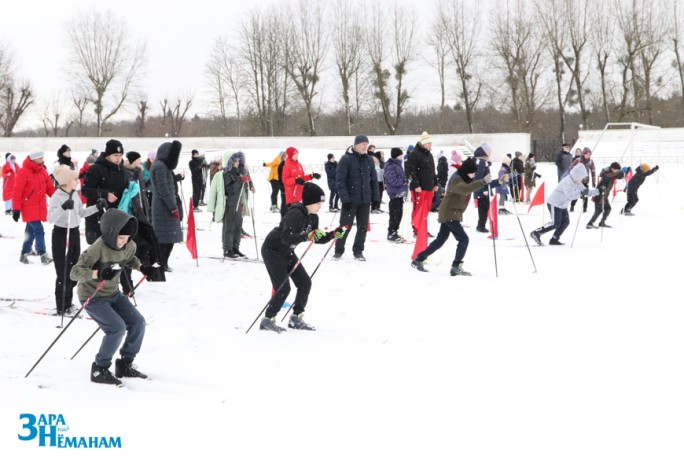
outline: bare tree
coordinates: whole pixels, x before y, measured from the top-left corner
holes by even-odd
[[[426,38],[426,43],[429,47],[431,51],[427,58],[427,63],[434,68],[437,73],[439,79],[440,93],[440,111],[444,110],[446,106],[446,72],[448,65],[448,59],[449,47],[446,38],[447,31],[442,19],[439,15],[432,23],[430,27],[430,31]]]
[[[482,81],[475,76],[475,65],[478,58],[479,48],[478,49],[480,24],[478,10],[467,8],[465,0],[446,0],[440,2],[438,15],[447,43],[460,85],[459,95],[464,104],[468,126],[470,133],[474,133],[474,110],[480,98],[483,85]]]
[[[76,123],[78,127],[78,135],[82,137],[84,133],[85,117],[85,111],[89,103],[88,97],[77,92],[72,92],[72,99],[73,105],[76,110],[76,114],[75,115],[72,123]]]
[[[585,100],[585,83],[588,73],[588,64],[584,62],[586,55],[586,51],[589,40],[590,15],[590,4],[589,0],[563,0],[564,5],[563,12],[566,22],[565,31],[568,36],[568,40],[569,52],[564,52],[561,54],[566,65],[570,71],[575,88],[574,92],[571,92],[570,102],[579,104],[583,124],[587,125],[590,114],[590,111]]]
[[[415,57],[415,20],[412,14],[396,1],[392,5],[388,18],[386,7],[376,0],[371,5],[371,29],[367,35],[367,44],[374,77],[374,97],[379,103],[389,134],[394,135],[400,123],[405,104],[410,98],[408,91],[404,86],[408,67]],[[395,82],[394,90],[388,83],[393,74]]]
[[[358,85],[355,85],[359,72],[364,61],[365,51],[362,26],[354,20],[351,11],[359,9],[361,6],[349,0],[335,0],[333,11],[335,19],[333,23],[332,40],[335,57],[335,61],[342,88],[342,96],[346,121],[346,133],[351,136],[352,126],[352,110],[351,97],[358,89]],[[354,118],[358,118],[359,107],[357,102]]]
[[[663,2],[655,1],[636,0],[641,18],[638,37],[640,42],[638,56],[639,69],[637,73],[640,84],[643,88],[643,94],[648,123],[654,124],[653,107],[653,99],[657,91],[664,86],[662,77],[658,77],[654,75],[657,63],[665,51],[667,28],[663,25],[667,23],[667,11]]]
[[[529,131],[538,111],[545,104],[545,95],[542,90],[540,78],[544,70],[543,53],[543,41],[540,34],[535,27],[534,18],[530,16],[523,0],[512,0],[513,6],[508,2],[495,8],[492,12],[492,47],[496,56],[501,60],[509,92],[509,98],[511,105],[511,110],[516,119],[518,127],[524,131]]]
[[[3,117],[2,121],[3,133],[5,137],[12,137],[14,129],[17,123],[26,110],[33,104],[34,98],[29,81],[23,81],[18,85],[11,81],[2,89],[0,96],[0,104],[3,108]]]
[[[234,102],[238,125],[238,136],[241,136],[241,106],[244,87],[244,72],[236,50],[230,44],[228,38],[220,37],[215,40],[210,58],[206,66],[208,79],[213,97],[213,102],[218,109],[222,124],[222,131],[224,135],[228,135],[228,119],[229,115],[228,100],[231,97]]]
[[[185,95],[180,95],[174,100],[170,100],[166,97],[160,101],[160,105],[162,112],[162,126],[164,130],[164,134],[174,137],[180,136],[183,124],[185,121],[187,114],[193,103],[194,96],[190,94],[183,94]]]
[[[10,81],[12,75],[13,69],[13,61],[10,50],[8,46],[2,42],[0,42],[0,89],[4,88]]]
[[[54,93],[53,96],[46,100],[43,104],[41,111],[42,122],[44,126],[45,134],[47,137],[51,134],[55,137],[59,135],[60,127],[60,120],[64,121],[64,119],[68,117],[67,107],[60,93]]]
[[[672,14],[670,37],[670,41],[675,57],[673,64],[677,71],[677,75],[680,83],[680,92],[683,109],[682,116],[684,116],[684,52],[683,48],[684,44],[684,11],[679,0],[672,0],[669,10]]]
[[[318,94],[316,87],[320,80],[320,74],[329,46],[328,26],[324,16],[324,5],[323,0],[296,0],[288,9],[290,27],[287,28],[290,45],[286,63],[286,69],[298,92],[306,109],[309,136],[316,136],[315,119],[318,114],[314,99]]]
[[[591,40],[600,76],[601,98],[602,108],[606,122],[610,122],[612,118],[609,106],[613,100],[609,93],[609,81],[608,76],[609,62],[613,57],[615,34],[615,21],[613,15],[609,14],[612,8],[610,2],[595,2],[591,9],[592,24],[590,28],[591,32]]]
[[[136,136],[140,137],[144,136],[144,133],[146,125],[147,116],[149,108],[148,101],[145,99],[139,99],[136,105],[138,111],[138,115],[135,122],[135,132]]]
[[[114,17],[111,13],[103,14],[92,12],[77,17],[67,26],[67,34],[69,39],[73,77],[80,87],[87,90],[88,100],[94,104],[96,119],[97,135],[102,136],[103,125],[119,111],[126,101],[139,76],[144,57],[145,47],[140,43],[132,43],[124,20]]]
[[[241,47],[240,52],[249,76],[248,91],[255,113],[263,134],[268,135],[278,135],[284,127],[291,88],[291,83],[285,68],[289,53],[288,40],[282,40],[286,35],[284,22],[280,12],[276,9],[266,11],[255,8],[250,12],[246,21],[242,23],[240,38]]]

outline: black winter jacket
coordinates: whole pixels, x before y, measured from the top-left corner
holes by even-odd
[[[410,182],[410,188],[414,190],[419,187],[423,190],[432,191],[434,187],[438,185],[437,177],[435,171],[435,165],[433,157],[430,151],[426,149],[418,142],[405,163],[405,173]]]
[[[351,145],[344,155],[339,161],[336,173],[336,188],[343,205],[349,203],[356,205],[369,204],[373,201],[379,201],[380,197],[378,187],[377,175],[372,158],[366,154],[358,154]]]
[[[628,182],[626,191],[633,194],[637,193],[638,189],[644,182],[646,178],[656,172],[658,168],[653,168],[646,172],[642,172],[641,167],[637,167],[633,176]]]
[[[127,172],[122,164],[117,165],[107,160],[104,156],[100,156],[92,166],[86,172],[82,187],[82,193],[86,198],[86,202],[88,206],[96,204],[97,200],[100,198],[107,200],[108,193],[112,193],[117,197],[116,201],[112,203],[108,202],[108,208],[117,208],[124,191],[128,186],[128,177]],[[85,219],[86,237],[87,244],[92,244],[101,234],[99,223],[102,213],[97,211],[94,215]]]
[[[437,179],[439,184],[442,188],[446,189],[448,177],[448,172],[449,168],[447,158],[443,156],[438,159],[437,170]]]
[[[262,247],[288,254],[294,255],[294,250],[297,245],[308,240],[308,233],[318,228],[319,220],[317,214],[309,214],[305,206],[301,203],[292,203],[285,215],[281,220],[279,225],[268,234]],[[314,243],[320,244],[324,244],[330,241],[333,236],[333,232],[330,232]]]

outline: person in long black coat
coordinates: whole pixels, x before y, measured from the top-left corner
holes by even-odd
[[[205,184],[204,168],[206,168],[205,156],[199,154],[198,150],[193,150],[191,159],[189,162],[189,167],[191,174],[191,180],[193,192],[192,198],[193,200],[193,207],[197,210],[201,202],[201,198],[204,190]]]
[[[108,204],[107,209],[118,207],[118,203],[128,185],[128,175],[122,164],[124,149],[120,141],[112,139],[106,143],[105,149],[94,163],[86,172],[81,190],[86,199],[87,206],[95,205],[100,198],[105,199]],[[86,240],[90,246],[101,236],[100,224],[101,212],[85,219]]]
[[[160,262],[165,271],[170,272],[172,271],[168,264],[168,259],[175,244],[183,240],[181,227],[179,206],[177,202],[173,169],[177,167],[182,146],[178,140],[171,143],[166,142],[159,146],[156,157],[150,171],[150,179],[153,187],[152,206],[152,222],[160,247]]]

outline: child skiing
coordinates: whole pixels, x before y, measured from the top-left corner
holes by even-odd
[[[56,308],[57,315],[71,314],[75,309],[72,304],[73,288],[77,282],[68,279],[73,266],[78,260],[80,253],[80,219],[91,215],[107,206],[106,200],[102,199],[95,205],[85,208],[75,191],[78,185],[78,172],[65,165],[60,165],[55,169],[53,176],[59,187],[50,199],[47,217],[48,222],[54,224],[52,235],[52,255],[56,272],[55,292]]]
[[[598,228],[593,223],[598,219],[599,215],[603,214],[599,227],[610,228],[605,222],[611,211],[611,206],[609,200],[609,194],[615,180],[624,178],[625,173],[630,171],[630,167],[621,168],[620,163],[614,162],[608,167],[602,170],[599,176],[599,182],[597,187],[601,193],[594,197],[595,211],[592,217],[586,226],[587,229],[594,229]]]
[[[553,236],[548,245],[564,245],[560,241],[560,237],[569,224],[569,214],[568,207],[571,201],[578,199],[581,196],[594,196],[599,194],[599,190],[595,188],[589,190],[582,181],[588,176],[586,166],[575,166],[570,170],[568,175],[561,180],[547,201],[547,206],[551,215],[551,221],[530,233],[530,237],[539,245],[543,245],[540,235],[555,229]]]
[[[440,224],[440,229],[437,236],[424,251],[420,252],[411,263],[411,266],[423,272],[429,272],[424,267],[423,262],[432,254],[442,247],[447,240],[451,232],[458,242],[455,257],[450,268],[450,275],[470,276],[471,274],[462,269],[463,260],[468,247],[469,239],[461,224],[463,214],[468,206],[472,192],[483,187],[488,191],[492,190],[491,182],[492,182],[491,174],[487,174],[481,179],[473,180],[478,166],[473,157],[464,160],[461,166],[448,183],[444,200],[440,206],[438,220]],[[504,175],[497,181],[495,186],[504,185],[508,182],[508,175]]]
[[[161,267],[143,266],[135,255],[136,245],[130,239],[136,233],[138,224],[135,218],[117,209],[110,209],[101,217],[100,224],[102,235],[87,249],[81,255],[77,263],[72,269],[70,276],[72,280],[78,281],[77,293],[80,301],[84,303],[92,296],[85,310],[105,333],[99,351],[91,368],[91,382],[121,386],[121,381],[117,378],[126,377],[148,378],[145,374],[139,372],[133,362],[141,347],[145,331],[145,320],[125,295],[119,291],[121,267],[139,270],[146,275],[149,281],[166,281]],[[114,376],[109,370],[113,356],[122,340],[126,336],[120,351],[121,358],[116,360]]]
[[[269,301],[265,314],[260,323],[260,329],[273,331],[279,333],[287,330],[275,324],[275,317],[285,301],[290,291],[289,277],[298,289],[293,305],[293,313],[288,323],[288,328],[306,330],[316,330],[313,326],[305,323],[302,317],[306,306],[311,286],[311,281],[308,274],[301,263],[294,269],[299,260],[294,250],[297,244],[309,240],[319,244],[324,244],[332,240],[333,236],[338,239],[344,235],[344,229],[340,228],[327,233],[318,228],[318,218],[317,214],[325,200],[325,192],[315,184],[307,182],[303,186],[301,195],[302,203],[292,203],[279,225],[268,234],[262,246],[261,253],[275,292]]]
[[[644,182],[646,178],[659,170],[659,166],[657,164],[652,170],[648,164],[642,164],[636,168],[635,173],[628,183],[626,191],[627,193],[627,203],[621,212],[623,214],[627,216],[633,216],[631,209],[638,203],[639,199],[637,193],[639,188]]]

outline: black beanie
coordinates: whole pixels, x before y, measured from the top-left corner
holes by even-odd
[[[325,194],[323,190],[317,185],[310,182],[306,182],[303,187],[302,198],[302,202],[305,206],[313,204],[325,202]]]
[[[327,155],[327,159],[330,160],[332,158],[334,158],[334,154],[330,153]]]
[[[141,158],[141,156],[138,152],[132,151],[131,151],[126,154],[127,161],[131,164],[135,162],[137,160]]]
[[[620,164],[617,162],[612,162],[610,166],[610,169],[614,169],[619,170],[622,168]]]
[[[461,166],[458,171],[460,175],[465,175],[469,174],[474,173],[477,171],[477,165],[474,158],[473,157],[469,157],[464,161],[462,162]]]
[[[356,145],[362,143],[369,143],[369,140],[367,136],[362,134],[360,134],[356,136],[354,140],[354,145]]]
[[[198,155],[199,155],[199,154],[198,150],[193,149],[191,152],[191,156]]]
[[[393,149],[392,147],[390,154],[391,154],[391,158],[396,158],[402,156],[403,154],[402,150],[400,148],[394,147]]]
[[[101,154],[105,157],[116,153],[120,153],[122,154],[124,153],[124,149],[121,142],[117,140],[113,139],[110,139],[106,144],[105,151]]]
[[[57,153],[58,157],[62,157],[63,155],[66,151],[70,151],[70,148],[65,144],[58,149]]]

